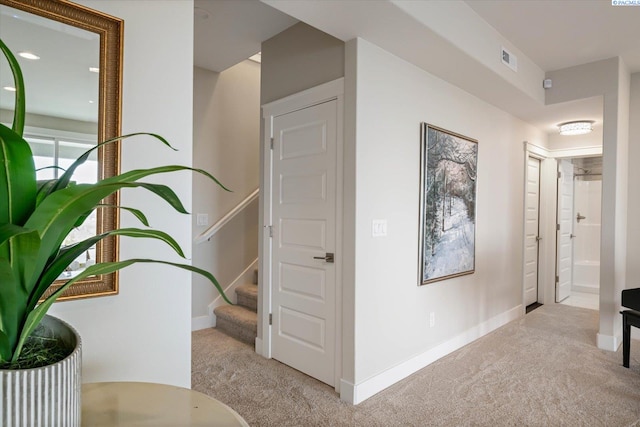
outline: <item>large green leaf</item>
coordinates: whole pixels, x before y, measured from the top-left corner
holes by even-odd
[[[6,361],[10,359],[14,348],[18,338],[19,318],[21,313],[20,308],[24,309],[24,305],[20,306],[18,290],[20,285],[11,268],[8,259],[4,258],[0,258],[0,354],[0,361]]]
[[[215,277],[210,273],[204,270],[189,265],[164,261],[149,259],[131,259],[129,260],[97,264],[89,267],[72,279],[68,281],[51,295],[37,307],[28,314],[18,342],[17,348],[13,355],[13,361],[17,360],[25,341],[37,326],[40,322],[51,306],[64,291],[74,283],[87,277],[111,273],[137,263],[156,263],[169,265],[200,274],[210,280],[227,303],[233,304],[225,294],[222,288]]]
[[[174,209],[180,213],[188,214],[189,212],[185,208],[179,198],[171,188],[167,186],[159,184],[141,183],[136,183],[134,186],[144,188],[158,195],[170,204]],[[80,227],[91,214],[94,210],[92,209],[79,216],[76,221],[73,227],[75,228]]]
[[[166,242],[180,257],[185,258],[184,254],[178,243],[168,234],[159,230],[131,228],[123,228],[109,231],[89,238],[85,240],[69,246],[62,248],[55,258],[48,264],[30,294],[27,311],[31,311],[35,306],[49,287],[65,270],[74,260],[96,244],[101,240],[109,236],[124,236],[138,238],[153,238]]]
[[[15,99],[13,125],[12,128],[16,134],[17,134],[21,137],[23,134],[26,115],[25,114],[26,109],[25,98],[25,89],[23,77],[19,64],[17,60],[11,51],[0,38],[0,47],[8,62],[13,75],[15,90]]]
[[[0,248],[8,248],[11,256],[0,258],[4,262],[6,262],[11,273],[7,283],[14,283],[16,295],[21,301],[14,301],[14,304],[21,303],[23,306],[28,292],[28,281],[33,275],[40,246],[40,239],[37,231],[18,226],[11,224],[0,225]],[[0,299],[4,299],[4,291],[9,285],[2,282],[0,277]],[[12,288],[11,292],[15,292]]]
[[[90,156],[92,152],[105,145],[109,144],[132,137],[144,135],[151,136],[160,141],[175,151],[175,150],[167,140],[161,136],[153,133],[138,132],[120,136],[105,141],[88,150],[75,160],[67,169],[57,182],[56,185],[49,189],[49,193],[51,193],[67,187],[76,169],[84,163]]]
[[[36,191],[35,168],[32,153],[28,143],[17,134],[0,123],[0,224],[9,223],[23,225],[34,207]]]
[[[109,181],[107,182],[124,180],[127,181],[136,181],[147,176],[156,174],[180,171],[184,170],[199,173],[207,177],[213,181],[219,186],[226,191],[231,191],[212,175],[206,171],[201,169],[186,167],[188,166],[172,165],[164,166],[145,169],[140,169],[134,170],[120,174],[120,175],[104,179],[102,182]]]
[[[47,262],[58,249],[69,232],[81,217],[86,215],[103,199],[119,189],[129,187],[141,187],[153,192],[160,196],[179,212],[186,212],[179,199],[169,187],[163,185],[132,182],[114,182],[107,179],[94,184],[81,184],[63,189],[50,195],[38,206],[25,225],[28,228],[38,230],[42,241],[42,246],[36,266],[36,271],[41,271]]]
[[[40,236],[36,230],[32,230],[28,232],[16,235],[10,241],[12,249],[16,255],[11,258],[11,266],[21,285],[18,291],[22,293],[22,297],[26,302],[26,297],[29,293],[31,289],[31,284],[30,282],[35,274],[35,270],[41,244]]]
[[[8,223],[4,224],[0,224],[0,247],[11,238],[17,235],[30,232],[32,230],[13,224]]]
[[[37,181],[37,189],[35,205],[37,206],[42,202],[55,186],[58,180],[56,179]]]
[[[8,362],[11,358],[12,346],[8,334],[1,330],[0,331],[0,362],[5,363],[3,362]]]
[[[133,215],[145,226],[150,226],[147,218],[143,212],[139,210],[134,208],[115,205],[105,204],[101,204],[97,206],[100,208],[111,208],[123,210],[130,212]]]

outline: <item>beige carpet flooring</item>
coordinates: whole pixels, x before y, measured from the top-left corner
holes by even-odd
[[[236,341],[213,329],[193,332],[192,387],[225,403],[236,410],[252,426],[631,426],[640,427],[640,342],[632,340],[631,369],[623,368],[621,349],[616,353],[599,350],[595,344],[599,312],[557,304],[553,306],[544,306],[443,358],[356,406],[343,403],[332,388],[278,362],[259,357],[250,346]]]

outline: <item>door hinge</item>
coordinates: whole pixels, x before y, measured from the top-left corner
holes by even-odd
[[[272,325],[272,313],[270,313],[269,316],[269,325]]]
[[[560,231],[560,224],[557,224],[557,228],[556,226],[557,231]]]
[[[272,226],[268,226],[269,232],[269,237],[272,238],[273,236],[273,228]]]
[[[559,283],[559,276],[556,275],[555,278],[556,283]]]
[[[270,149],[273,150],[274,146],[274,139],[272,136],[270,139]]]

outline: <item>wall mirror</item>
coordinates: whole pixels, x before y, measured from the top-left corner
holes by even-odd
[[[65,0],[0,0],[0,37],[17,56],[25,77],[27,116],[24,137],[31,145],[37,167],[56,166],[63,168],[91,146],[120,134],[123,21]],[[115,175],[119,172],[119,145],[115,143],[99,148],[95,157],[89,160],[73,178],[78,182],[91,182]],[[113,238],[103,240],[76,260],[51,287],[45,297],[89,264],[118,260],[118,240]],[[117,273],[87,278],[71,286],[59,300],[114,294],[118,292],[118,278]],[[67,244],[118,227],[118,209],[104,208],[98,210],[80,227],[72,232]],[[14,94],[11,90],[13,79],[6,60],[0,61],[0,122],[10,125],[13,117]],[[53,178],[59,171],[55,168],[48,168],[39,172],[38,179]],[[115,195],[103,203],[116,206],[119,197]]]

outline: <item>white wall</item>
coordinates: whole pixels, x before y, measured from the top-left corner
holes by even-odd
[[[636,73],[631,76],[630,109],[629,153],[629,182],[634,184],[629,186],[628,201],[628,218],[640,218],[640,195],[636,184],[640,182],[640,142],[640,73]],[[627,257],[628,255],[627,271],[627,279],[626,288],[635,288],[640,287],[640,248],[640,222],[632,220],[628,222]]]
[[[72,324],[81,333],[83,342],[83,381],[147,381],[190,387],[191,331],[191,273],[166,266],[143,265],[130,267],[120,273],[120,294],[116,296],[57,303],[51,312]],[[189,0],[170,0],[159,2],[114,0],[109,2],[82,0],[81,4],[124,19],[125,34],[122,132],[147,131],[162,134],[180,151],[175,152],[145,138],[127,141],[122,148],[122,170],[169,164],[191,165],[192,160],[193,2]],[[135,190],[122,193],[122,204],[142,209],[148,216],[152,226],[167,232],[176,238],[189,259],[191,250],[191,217],[176,213],[157,197]],[[178,257],[160,243],[122,239],[119,258],[146,257],[177,261]],[[169,184],[181,198],[188,210],[191,206],[191,176],[185,172],[178,175],[159,177],[153,181]],[[130,216],[123,213],[121,223],[123,227],[140,225]]]
[[[260,76],[260,64],[246,60],[220,73],[194,67],[194,137],[193,166],[209,171],[233,192],[225,192],[201,176],[193,176],[193,235],[197,236],[209,227],[196,225],[195,213],[205,213],[209,215],[209,226],[213,224],[236,206],[257,188],[259,183]],[[257,258],[258,206],[257,200],[241,212],[209,241],[193,246],[193,264],[214,274],[224,288],[229,284],[248,266]],[[192,315],[202,327],[212,326],[207,306],[219,295],[206,279],[194,275],[192,301]],[[234,293],[230,292],[228,296],[233,299]]]
[[[262,43],[262,62],[261,105],[344,76],[344,43],[340,40],[335,38],[304,23],[301,21]]]
[[[601,247],[600,262],[600,312],[598,340],[598,347],[615,351],[621,343],[621,318],[619,314],[621,290],[626,287],[627,243],[627,205],[629,117],[629,102],[630,78],[628,69],[619,57],[617,57],[546,73],[546,78],[552,78],[554,86],[546,91],[546,104],[552,104],[603,95],[603,157]]]
[[[353,266],[348,266],[350,254],[345,252],[344,306],[353,318],[345,317],[345,357],[352,356],[351,367],[346,359],[342,386],[353,389],[354,401],[360,401],[445,354],[503,324],[522,315],[522,284],[524,140],[539,145],[546,144],[546,135],[531,126],[361,39],[347,42],[346,92],[345,149],[345,202],[347,214],[353,214],[355,218],[345,218],[345,239],[353,233],[355,242]],[[420,125],[423,121],[479,140],[476,233],[476,266],[474,274],[417,287],[418,263]],[[372,219],[388,219],[388,237],[371,238]],[[429,314],[435,312],[435,327],[429,328]]]

